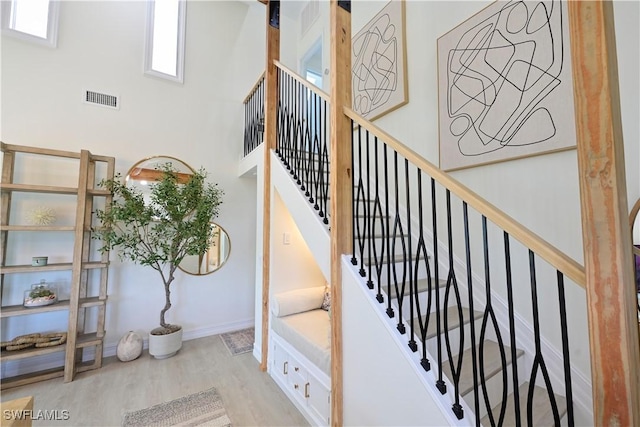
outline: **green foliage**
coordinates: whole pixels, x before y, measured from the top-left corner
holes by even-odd
[[[93,237],[103,241],[101,252],[117,249],[120,259],[151,267],[160,273],[165,289],[166,303],[160,317],[161,326],[165,328],[169,327],[164,320],[164,314],[170,307],[170,287],[176,269],[185,256],[203,254],[213,241],[210,231],[210,221],[217,216],[224,192],[217,185],[205,182],[206,172],[202,169],[192,175],[186,183],[179,183],[178,175],[169,163],[161,167],[162,176],[161,180],[149,185],[150,192],[145,193],[122,182],[120,173],[113,180],[103,180],[99,185],[110,191],[114,195],[112,203],[103,210],[96,210],[96,215],[102,226],[94,229]]]

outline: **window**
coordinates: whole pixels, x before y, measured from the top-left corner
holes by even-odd
[[[48,0],[13,0],[9,1],[2,1],[2,25],[3,33],[15,37],[53,47],[57,45],[57,35],[59,2]]]
[[[146,38],[145,73],[183,83],[184,54],[185,46],[185,28],[186,0],[149,0],[148,5],[147,33]]]

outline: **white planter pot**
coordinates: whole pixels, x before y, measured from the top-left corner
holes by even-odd
[[[179,351],[182,345],[182,340],[183,330],[181,329],[170,334],[162,335],[157,335],[149,334],[149,354],[157,359],[163,359],[171,357]]]

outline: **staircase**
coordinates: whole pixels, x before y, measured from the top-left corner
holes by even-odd
[[[464,425],[571,425],[587,423],[591,420],[588,383],[571,365],[564,285],[565,276],[574,281],[580,268],[509,218],[386,134],[361,125],[365,121],[350,111],[354,123],[353,146],[353,254],[349,256],[352,268],[377,304],[380,315],[392,320],[408,354],[418,354],[421,369],[436,376],[431,391],[449,399],[453,423]],[[278,140],[276,154],[299,189],[299,197],[306,199],[328,231],[331,226],[330,207],[328,132],[326,95],[303,88],[302,79],[280,68],[279,80],[282,86],[278,108]],[[550,251],[561,260],[560,265],[548,263]],[[576,381],[582,390],[576,404],[573,394]],[[287,91],[303,94],[292,98]]]

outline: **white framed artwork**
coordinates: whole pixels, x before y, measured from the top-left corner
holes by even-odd
[[[361,29],[352,39],[352,96],[353,110],[368,120],[373,120],[398,108],[408,102],[408,94],[406,56],[405,13],[405,0],[392,0]]]
[[[440,168],[449,171],[535,155],[575,148],[576,140],[572,74],[567,8],[564,0],[542,1],[496,1],[442,36],[437,40]]]

